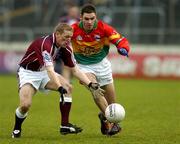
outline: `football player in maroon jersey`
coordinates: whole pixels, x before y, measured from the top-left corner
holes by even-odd
[[[69,45],[70,40],[73,34],[73,30],[72,27],[64,23],[61,23],[56,26],[53,34],[42,37],[35,40],[31,43],[22,59],[19,64],[18,74],[19,86],[19,94],[20,102],[18,107],[15,112],[15,123],[14,128],[12,134],[12,138],[17,138],[21,136],[21,126],[23,122],[27,116],[28,111],[32,103],[32,96],[36,94],[37,91],[47,91],[49,90],[58,91],[63,100],[65,94],[71,93],[71,85],[59,74],[54,71],[54,67],[53,62],[56,56],[58,49],[63,55],[62,60],[66,66],[70,67],[74,76],[76,77],[89,87],[90,91],[95,93],[98,95],[103,95],[103,90],[100,89],[98,83],[93,83],[87,78],[85,74],[80,71],[76,64],[73,56],[71,47]],[[65,123],[62,132],[66,133],[66,131],[71,131],[71,133],[77,133],[82,131],[81,128],[69,123]],[[70,129],[66,129],[67,126]]]

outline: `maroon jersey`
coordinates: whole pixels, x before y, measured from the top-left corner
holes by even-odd
[[[34,71],[39,71],[42,67],[46,66],[53,65],[53,61],[55,60],[57,52],[58,49],[62,53],[63,59],[64,64],[70,67],[74,67],[75,65],[74,56],[73,58],[72,49],[68,46],[68,44],[66,48],[57,48],[56,44],[55,43],[55,36],[54,34],[43,37],[39,38],[32,42],[21,61],[20,61],[19,65],[26,69]]]
[[[67,47],[61,47],[60,50],[59,48],[57,53],[56,56],[56,60],[58,60],[59,59],[63,61],[64,65],[65,65],[69,67],[74,67],[76,62],[75,61],[74,55],[72,51],[72,48],[69,46],[65,46]]]

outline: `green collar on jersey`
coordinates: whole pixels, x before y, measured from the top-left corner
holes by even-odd
[[[85,31],[88,33],[95,29],[96,27],[97,29],[97,21],[98,23],[97,19],[94,24],[93,29],[90,31]],[[83,22],[81,20],[79,23],[79,27],[82,29],[84,29],[83,26]]]

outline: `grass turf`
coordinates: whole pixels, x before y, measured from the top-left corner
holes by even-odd
[[[160,80],[141,80],[119,79],[114,80],[117,93],[117,101],[125,107],[126,113],[126,119],[121,123],[123,130],[120,134],[110,137],[103,136],[100,132],[100,126],[97,115],[98,114],[98,110],[93,101],[89,92],[75,80],[74,82],[73,102],[70,121],[78,125],[82,126],[84,130],[81,134],[61,136],[59,133],[60,115],[58,105],[59,97],[56,92],[52,92],[47,95],[38,92],[33,98],[33,103],[28,116],[23,125],[22,137],[19,139],[11,139],[11,133],[14,122],[14,113],[19,101],[18,97],[16,76],[12,75],[0,75],[0,88],[1,92],[0,97],[0,143],[3,144],[43,144],[109,144],[176,144],[180,143],[180,81]]]

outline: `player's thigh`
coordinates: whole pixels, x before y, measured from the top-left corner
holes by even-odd
[[[46,83],[45,88],[46,89],[56,91],[58,89],[57,84],[58,83],[54,83],[56,82],[51,79],[48,79],[50,80]],[[61,80],[59,79],[60,84],[61,82]],[[57,76],[59,75],[58,73]]]
[[[50,82],[49,80],[45,86],[45,89],[51,90],[55,90],[53,91],[57,90],[57,85],[54,81],[50,80]]]
[[[64,78],[70,82],[72,77],[72,74],[70,68],[66,66],[63,66],[62,75]]]
[[[70,81],[61,75],[57,73],[58,78],[61,84],[68,92],[69,95],[72,91],[72,84],[71,86]]]
[[[30,84],[28,83],[24,85],[20,88],[19,92],[20,102],[20,106],[30,107],[30,106],[32,103],[32,96],[36,93],[36,89]]]
[[[105,91],[104,95],[108,103],[108,104],[115,103],[116,96],[115,91],[114,85],[115,84],[111,83],[103,86],[102,87]]]

